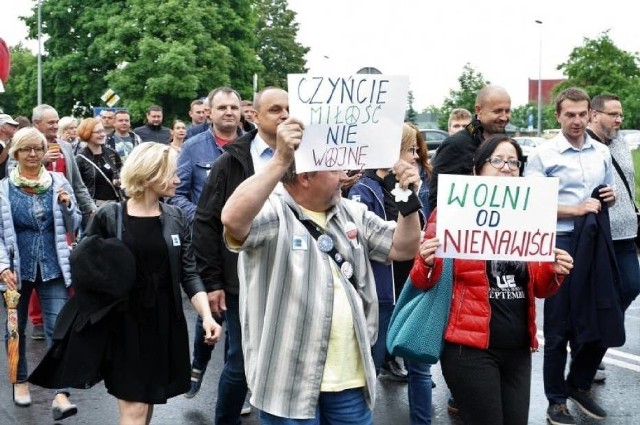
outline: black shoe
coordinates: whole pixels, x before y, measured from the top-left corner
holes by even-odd
[[[604,371],[600,369],[597,369],[593,379],[593,383],[602,384],[604,383],[606,379],[606,375]]]
[[[73,404],[70,404],[65,407],[62,407],[57,404],[55,400],[52,403],[52,413],[53,419],[57,421],[65,419],[69,417],[77,414],[77,406]]]
[[[190,389],[183,395],[187,398],[193,398],[200,390],[204,375],[204,370],[200,370],[198,369],[192,368],[191,372],[191,376]]]
[[[31,339],[36,340],[44,340],[45,338],[44,332],[43,325],[33,325],[32,333],[31,335]]]
[[[447,402],[447,410],[450,415],[454,415],[458,414],[459,410],[459,408],[453,397],[449,397],[449,398]]]
[[[398,363],[396,359],[391,360],[383,363],[382,368],[382,372],[391,379],[398,381],[407,382],[408,380],[408,373],[405,367],[399,363]]]
[[[567,393],[570,399],[577,404],[578,407],[587,415],[596,419],[604,419],[607,415],[606,411],[599,406],[595,401],[591,390],[585,390],[574,388],[568,385],[567,386]]]
[[[548,421],[551,425],[575,425],[576,423],[573,417],[567,408],[566,404],[552,404],[548,407],[546,416]]]

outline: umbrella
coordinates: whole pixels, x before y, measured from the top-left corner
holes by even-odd
[[[19,355],[18,317],[17,310],[18,302],[20,295],[17,290],[8,290],[3,294],[7,307],[7,329],[8,333],[7,348],[7,354],[9,373],[9,378],[12,383],[16,383],[17,379],[17,375]],[[12,246],[9,251],[10,261],[10,269],[13,273],[14,267],[14,251]]]

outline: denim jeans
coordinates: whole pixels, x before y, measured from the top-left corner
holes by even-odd
[[[19,349],[19,355],[17,381],[22,382],[26,381],[29,375],[27,361],[25,332],[27,323],[29,302],[32,291],[35,289],[41,304],[43,319],[43,325],[46,344],[49,348],[52,343],[52,337],[56,320],[59,313],[69,297],[67,288],[62,277],[45,282],[41,281],[40,273],[38,273],[35,282],[21,281],[20,296],[17,309],[18,319]],[[5,333],[5,342],[8,338],[8,334]]]
[[[192,368],[200,370],[204,373],[211,358],[213,349],[214,349],[215,345],[209,345],[204,342],[205,333],[202,327],[203,323],[201,318],[198,314],[196,317],[194,335]]]
[[[615,254],[620,274],[620,280],[622,292],[622,306],[623,313],[627,309],[640,292],[640,268],[634,239],[627,239],[625,240],[617,240],[613,242]]]
[[[408,372],[408,395],[410,414],[410,425],[431,425],[432,395],[432,388],[431,365],[406,359],[405,358],[404,362]]]
[[[395,306],[391,303],[380,302],[379,305],[379,316],[378,337],[371,350],[376,373],[377,376],[379,374],[387,352],[386,343],[388,329],[392,314]]]
[[[216,425],[241,425],[240,413],[247,393],[247,385],[244,368],[244,362],[241,341],[241,331],[239,315],[239,296],[226,293],[226,305],[227,309],[225,313],[226,327],[226,341],[225,362],[224,367],[221,373],[218,385],[218,396],[215,414],[215,421]]]
[[[321,392],[318,402],[315,418],[309,419],[294,419],[284,418],[272,415],[263,411],[259,411],[259,417],[261,425],[368,425],[373,424],[371,411],[365,400],[363,388],[355,388],[337,392]]]

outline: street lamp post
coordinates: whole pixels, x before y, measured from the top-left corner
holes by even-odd
[[[539,62],[537,96],[537,104],[538,108],[537,119],[537,136],[542,136],[542,78],[541,74],[542,66],[542,20],[535,20],[536,24],[540,25],[539,38]]]
[[[37,10],[38,16],[37,15],[38,23],[37,21],[38,29],[38,44],[37,67],[37,104],[40,105],[42,104],[42,48],[42,41],[41,10],[41,0],[38,0]]]

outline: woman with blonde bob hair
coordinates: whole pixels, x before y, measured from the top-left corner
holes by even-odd
[[[110,359],[103,371],[105,385],[109,393],[118,399],[121,424],[150,424],[154,404],[165,404],[167,399],[186,392],[190,386],[190,363],[187,327],[182,308],[180,284],[189,297],[197,312],[202,317],[205,343],[214,344],[220,336],[221,328],[213,319],[204,286],[197,272],[191,244],[190,227],[178,208],[161,202],[161,198],[174,196],[179,180],[177,176],[177,152],[168,145],[149,142],[135,146],[121,171],[122,182],[129,199],[120,203],[107,204],[99,209],[87,229],[87,235],[100,235],[105,238],[115,237],[119,216],[122,221],[122,239],[134,255],[136,262],[136,282],[129,296],[127,308],[115,320],[110,347]]]

